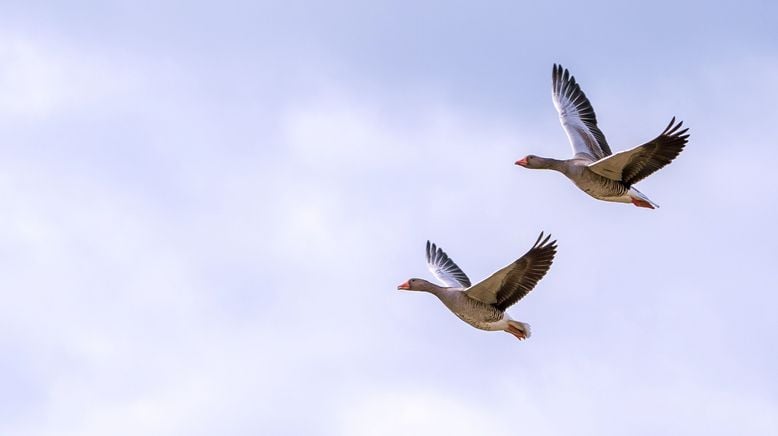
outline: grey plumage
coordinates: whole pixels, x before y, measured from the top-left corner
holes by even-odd
[[[550,235],[546,236],[541,232],[536,242],[528,252],[509,265],[499,270],[484,280],[472,286],[464,273],[443,250],[428,241],[426,251],[428,265],[432,273],[448,286],[441,286],[414,277],[398,287],[398,289],[412,290],[428,292],[438,297],[445,306],[461,319],[474,327],[485,330],[505,330],[524,340],[529,334],[529,326],[511,319],[504,311],[531,291],[549,270],[556,252],[556,241],[550,241]]]
[[[533,169],[551,169],[562,173],[581,189],[592,197],[606,201],[631,202],[637,206],[654,208],[655,204],[632,186],[636,183],[672,162],[680,153],[688,141],[688,129],[681,129],[683,122],[675,122],[675,116],[664,131],[651,141],[634,148],[613,154],[602,132],[598,127],[595,113],[591,104],[572,75],[560,65],[554,64],[552,71],[552,100],[558,112],[561,124],[568,137],[573,150],[573,158],[566,160],[559,160],[529,155],[515,163]]]

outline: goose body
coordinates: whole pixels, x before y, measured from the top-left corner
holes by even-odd
[[[443,286],[435,284],[423,279],[413,278],[398,286],[400,290],[422,291],[433,294],[453,313],[463,321],[478,329],[492,331],[503,330],[522,340],[530,336],[530,328],[528,324],[514,320],[504,311],[531,291],[551,266],[556,250],[556,241],[549,242],[551,235],[544,237],[542,232],[533,247],[523,256],[479,283],[472,286],[469,279],[444,251],[428,241],[427,246],[427,263],[430,270]]]
[[[613,155],[603,133],[597,126],[596,116],[588,99],[567,69],[554,65],[552,75],[552,100],[559,114],[561,124],[572,147],[574,156],[570,159],[560,160],[529,155],[515,163],[529,169],[548,169],[560,172],[568,178],[580,189],[594,198],[606,201],[631,203],[639,207],[654,208],[658,206],[633,186],[634,184],[670,163],[684,148],[688,139],[687,129],[681,129],[683,123],[672,120],[664,131],[654,139],[642,145]]]
[[[504,312],[490,305],[475,299],[467,295],[466,289],[462,288],[452,288],[440,287],[430,283],[433,286],[438,289],[428,291],[440,299],[441,302],[453,313],[463,321],[478,329],[490,331],[501,330],[505,330],[508,325],[508,320],[512,319]]]

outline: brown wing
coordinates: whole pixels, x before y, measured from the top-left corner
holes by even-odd
[[[666,129],[656,138],[644,144],[629,150],[617,153],[590,164],[589,168],[594,172],[610,179],[621,181],[628,186],[633,185],[671,162],[684,148],[690,135],[686,133],[689,129],[681,129],[683,122],[676,123],[674,116]]]
[[[534,288],[539,280],[546,274],[552,263],[557,248],[556,241],[549,242],[550,235],[544,237],[543,232],[531,249],[524,255],[511,264],[496,272],[491,276],[470,288],[467,293],[470,297],[491,305],[498,309],[503,311],[521,299]]]
[[[630,161],[624,168],[622,175],[622,181],[628,185],[634,184],[670,163],[682,151],[686,144],[689,136],[687,133],[688,129],[681,129],[683,122],[674,125],[675,119],[674,116],[665,131],[652,141],[640,146],[641,150],[639,154],[633,156]]]

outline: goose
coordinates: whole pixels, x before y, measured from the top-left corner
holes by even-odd
[[[528,252],[514,262],[494,273],[484,280],[472,286],[469,278],[449,257],[444,251],[427,240],[426,251],[427,266],[443,287],[419,278],[411,278],[397,287],[398,290],[429,292],[436,296],[452,312],[463,321],[478,329],[490,331],[506,331],[520,340],[528,338],[531,334],[529,324],[513,320],[505,311],[532,290],[550,268],[556,251],[556,240],[549,242],[551,235],[545,236],[542,231],[536,242]]]
[[[676,123],[674,116],[661,135],[644,144],[613,155],[603,133],[598,127],[595,113],[590,102],[569,71],[560,65],[554,64],[552,74],[552,100],[573,150],[573,159],[560,160],[529,155],[515,162],[519,166],[532,169],[550,169],[560,172],[570,179],[576,186],[594,198],[605,201],[631,203],[639,207],[654,209],[659,206],[635,188],[634,184],[667,165],[683,150],[689,136],[686,129],[681,129],[683,122]]]

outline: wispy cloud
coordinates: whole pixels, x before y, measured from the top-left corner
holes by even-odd
[[[7,144],[0,152],[0,259],[5,267],[0,295],[0,431],[17,435],[76,434],[208,434],[569,433],[772,434],[776,429],[777,387],[770,377],[778,357],[767,345],[775,340],[773,252],[776,184],[770,182],[769,135],[761,133],[776,109],[734,110],[778,98],[778,90],[767,82],[776,66],[769,51],[741,71],[724,60],[686,68],[666,80],[651,74],[614,78],[606,65],[577,61],[609,138],[619,145],[650,138],[672,114],[688,120],[693,140],[676,162],[640,186],[664,207],[652,212],[592,201],[557,174],[529,173],[511,164],[527,152],[564,157],[569,151],[548,98],[548,76],[516,82],[531,90],[481,102],[471,96],[482,90],[470,71],[460,74],[436,64],[445,80],[407,66],[401,79],[354,54],[366,41],[307,58],[324,42],[298,47],[285,40],[278,63],[252,57],[252,46],[228,32],[210,42],[211,48],[233,42],[228,56],[165,53],[164,49],[113,51],[111,42],[82,46],[75,40],[7,33],[0,40],[0,132]],[[534,326],[533,340],[519,343],[506,334],[478,332],[461,323],[428,295],[398,293],[393,287],[410,276],[427,277],[422,253],[425,239],[437,242],[477,281],[524,253],[541,229],[557,236],[561,249],[549,276],[510,313]],[[546,57],[528,50],[521,62],[542,65]],[[494,94],[502,83],[484,85]]]

